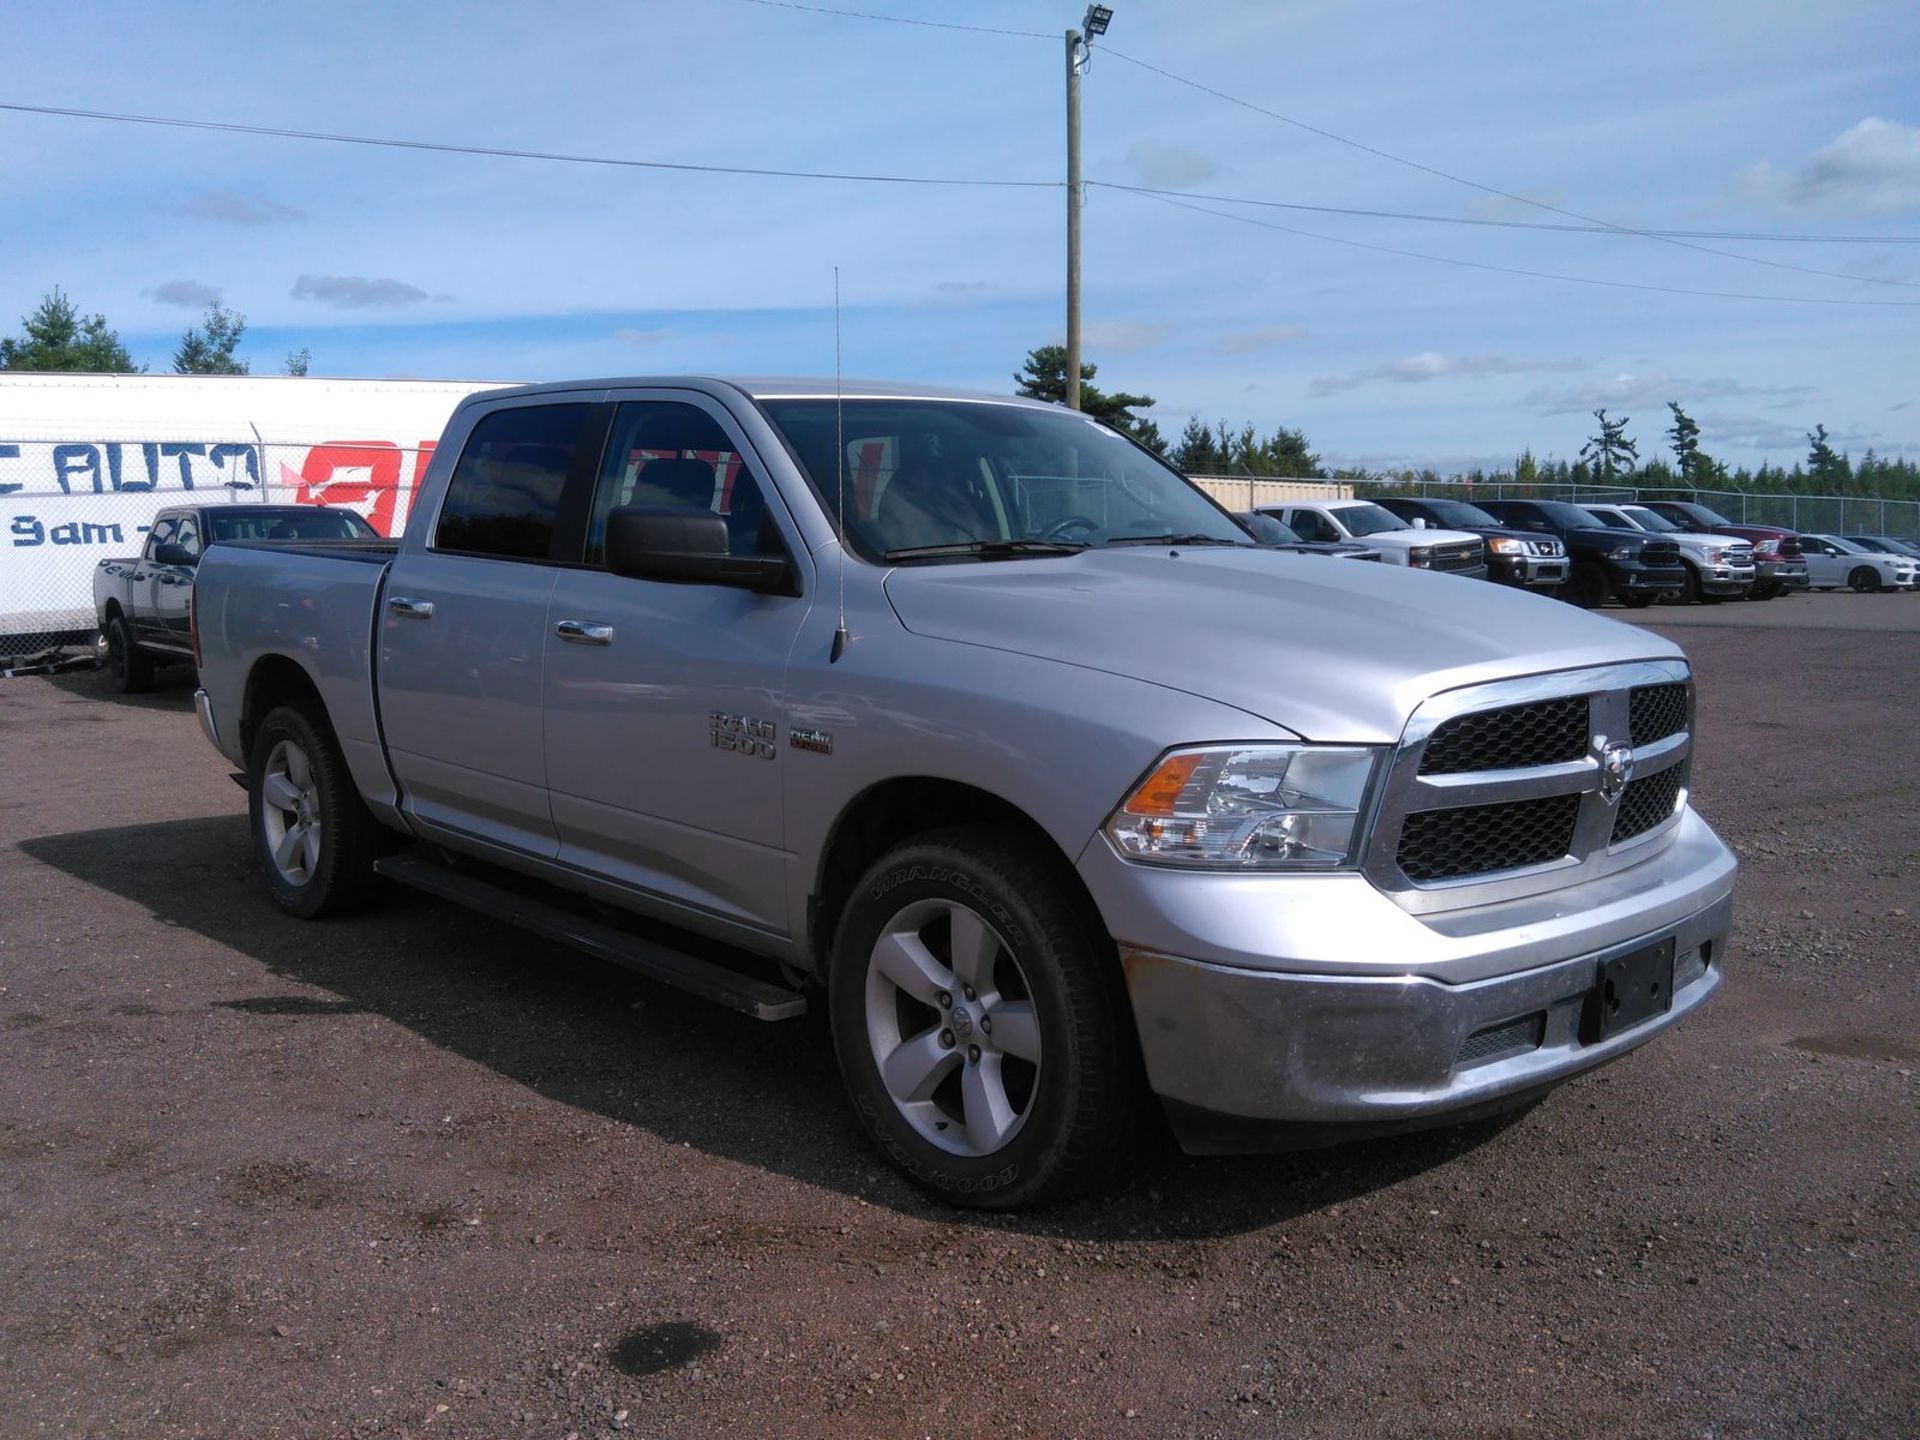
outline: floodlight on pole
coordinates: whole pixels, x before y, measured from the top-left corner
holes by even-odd
[[[1106,33],[1113,14],[1111,7],[1095,4],[1091,4],[1087,10],[1082,27],[1086,35],[1093,37]]]

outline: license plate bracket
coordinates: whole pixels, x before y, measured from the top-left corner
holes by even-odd
[[[1622,1032],[1672,1009],[1676,940],[1669,938],[1602,962],[1582,1015],[1582,1040],[1590,1045]]]

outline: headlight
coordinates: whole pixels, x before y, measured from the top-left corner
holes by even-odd
[[[1409,550],[1409,564],[1416,567],[1428,565],[1432,552],[1431,547],[1415,546]]]
[[[1207,869],[1333,869],[1353,866],[1360,844],[1360,818],[1379,751],[1368,747],[1286,744],[1186,749],[1169,753],[1111,816],[1104,829],[1122,856],[1142,862]]]
[[[1776,539],[1755,541],[1753,546],[1756,557],[1773,558],[1777,556],[1780,542]]]
[[[1493,537],[1487,541],[1487,548],[1495,554],[1510,555],[1525,553],[1526,542],[1512,538]]]
[[[1609,550],[1606,554],[1607,559],[1618,562],[1628,561],[1637,559],[1639,552],[1638,548],[1632,545],[1620,545]]]
[[[1705,553],[1708,563],[1717,565],[1725,563],[1728,553],[1726,549],[1722,547],[1708,548]]]

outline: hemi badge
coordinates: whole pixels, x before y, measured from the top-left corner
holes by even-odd
[[[814,729],[790,728],[789,733],[790,745],[794,748],[824,754],[832,754],[832,737],[830,733]]]

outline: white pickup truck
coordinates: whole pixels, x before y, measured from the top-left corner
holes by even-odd
[[[1288,503],[1263,507],[1263,511],[1291,527],[1304,539],[1313,542],[1359,542],[1377,549],[1388,564],[1486,579],[1488,573],[1484,540],[1468,532],[1427,527],[1424,522],[1412,523],[1370,501],[1355,499]]]

